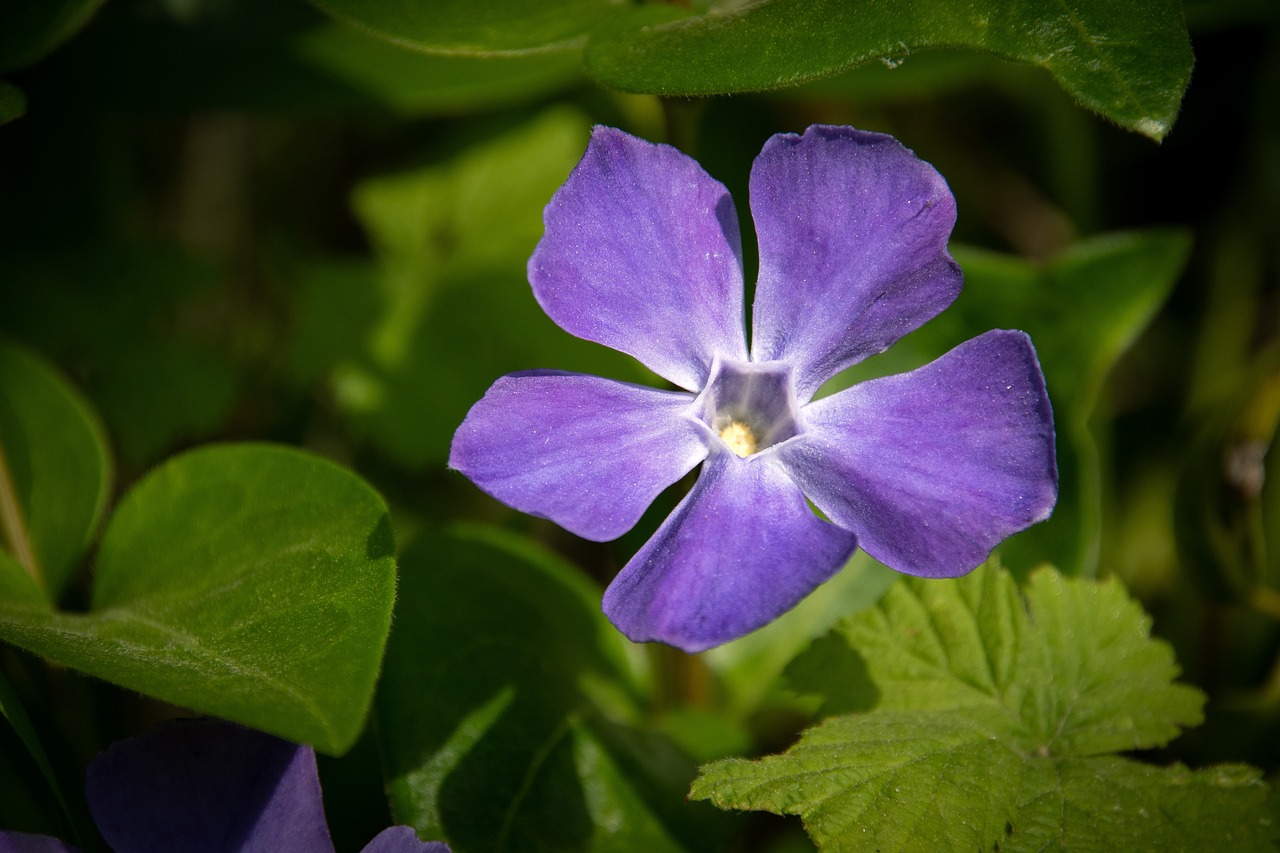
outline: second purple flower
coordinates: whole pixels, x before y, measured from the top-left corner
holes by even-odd
[[[761,259],[747,347],[738,216],[727,190],[681,152],[604,127],[596,128],[583,159],[545,209],[546,232],[529,262],[529,278],[540,305],[562,329],[632,355],[685,392],[659,390],[580,374],[536,370],[500,378],[470,412],[454,437],[449,464],[500,501],[600,542],[628,531],[659,493],[704,462],[695,486],[605,591],[604,611],[627,637],[701,651],[748,633],[782,614],[838,570],[858,546],[888,566],[913,575],[950,578],[975,569],[1003,538],[1049,516],[1058,494],[1052,414],[1034,349],[1022,331],[988,331],[914,372],[868,381],[815,402],[813,394],[834,374],[883,350],[945,309],[961,290],[962,274],[946,249],[956,215],[954,199],[940,174],[891,137],[842,127],[812,126],[804,134],[772,136],[753,165],[749,193]],[[815,516],[806,498],[831,521]]]

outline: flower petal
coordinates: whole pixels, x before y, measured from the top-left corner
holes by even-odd
[[[603,605],[605,613],[623,633],[636,642],[656,640],[693,652],[705,650],[755,630],[790,609],[817,586],[834,575],[856,548],[855,536],[815,517],[799,489],[767,455],[740,459],[725,451],[711,456],[690,493],[606,589]]]
[[[670,146],[651,144],[609,127],[596,127],[584,157],[544,210],[545,234],[529,261],[528,273],[536,298],[549,316],[568,332],[632,355],[661,376],[690,391],[702,388],[715,355],[745,361],[746,355],[740,237],[733,203],[726,190],[694,161]]]
[[[752,167],[750,186],[751,208],[759,240],[760,269],[753,312],[752,358],[757,361],[788,360],[797,367],[797,395],[802,403],[838,371],[883,350],[945,309],[959,295],[963,274],[947,252],[947,241],[956,218],[955,202],[942,176],[892,137],[842,127],[812,126],[801,136],[782,134],[770,138]]]
[[[493,497],[518,510],[551,520],[581,537],[598,541],[613,539],[630,529],[659,493],[685,475],[708,454],[704,427],[684,414],[694,402],[692,394],[668,392],[591,376],[549,371],[534,371],[504,376],[475,404],[454,436],[449,463]]]
[[[381,832],[363,848],[362,853],[450,853],[449,847],[441,842],[423,842],[418,839],[413,829],[408,826],[393,826]]]
[[[1002,539],[1048,517],[1057,499],[1057,479],[1052,414],[1039,365],[1029,338],[1019,331],[992,331],[966,342],[930,364],[909,373],[872,380],[810,404],[802,412],[808,432],[778,449],[779,456],[809,497],[834,522],[857,533],[862,549],[899,572],[932,577],[962,576],[982,562]]]
[[[79,853],[79,849],[58,839],[47,836],[8,831],[0,831],[0,853]]]
[[[172,721],[112,746],[93,761],[87,770],[86,795],[95,823],[115,853],[151,853],[167,849],[187,853],[273,853],[319,853],[334,850],[327,828],[314,753],[310,747],[300,746],[251,730],[215,720]]]

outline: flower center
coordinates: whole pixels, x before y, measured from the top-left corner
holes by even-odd
[[[801,432],[797,419],[790,366],[779,362],[758,363],[719,361],[713,370],[711,379],[696,402],[693,414],[701,420],[739,457],[748,457],[793,437]]]
[[[732,451],[741,457],[747,457],[756,452],[758,443],[755,435],[749,426],[738,421],[732,421],[719,433],[720,437]]]

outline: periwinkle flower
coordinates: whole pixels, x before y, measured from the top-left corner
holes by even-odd
[[[299,746],[259,732],[215,720],[182,720],[162,724],[136,737],[116,743],[92,761],[87,771],[86,798],[99,831],[115,853],[330,853],[334,850],[325,818],[315,755],[309,746]],[[419,841],[410,827],[398,826],[386,829],[367,844],[361,853],[449,853],[446,844]],[[0,853],[74,853],[75,848],[51,837],[0,831]]]
[[[627,637],[701,651],[748,633],[779,616],[838,570],[857,547],[900,572],[938,578],[969,573],[1003,538],[1049,516],[1058,494],[1052,415],[1034,348],[1022,331],[989,331],[910,373],[868,381],[816,401],[813,394],[836,373],[883,350],[945,309],[961,291],[962,273],[946,249],[957,212],[943,177],[891,137],[842,127],[812,126],[803,135],[779,134],[768,140],[750,172],[750,202],[758,238],[760,263],[747,348],[740,240],[735,209],[726,189],[678,150],[597,127],[581,162],[545,208],[545,234],[527,265],[534,294],[550,318],[572,334],[630,354],[685,392],[660,390],[567,372],[531,371],[501,377],[469,413],[454,437],[449,463],[496,499],[595,541],[614,539],[631,528],[658,494],[703,462],[696,484],[606,590],[603,610]]]

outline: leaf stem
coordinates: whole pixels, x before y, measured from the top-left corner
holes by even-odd
[[[28,528],[19,503],[16,490],[4,450],[4,443],[0,440],[0,542],[32,578],[40,589],[44,589],[43,575],[35,555]]]

